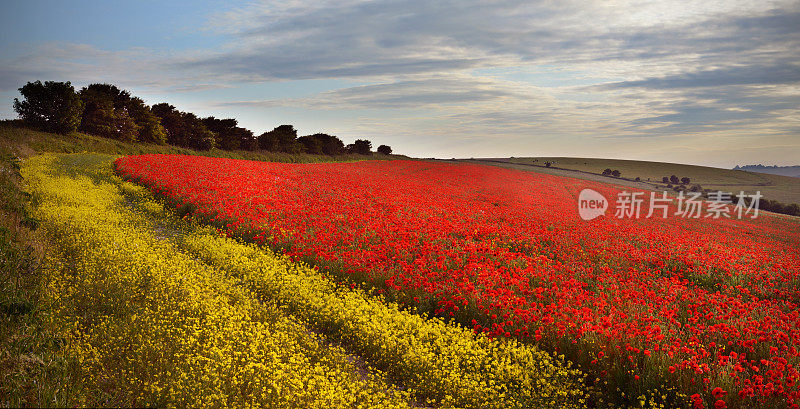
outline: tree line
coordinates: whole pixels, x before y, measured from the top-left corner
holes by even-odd
[[[76,91],[70,82],[36,81],[19,88],[22,100],[15,98],[14,109],[27,125],[44,131],[63,134],[77,131],[124,141],[174,145],[199,150],[209,150],[215,148],[226,150],[264,150],[276,152],[334,155],[352,153],[368,155],[372,153],[372,143],[364,138],[347,145],[336,136],[320,133],[298,137],[297,130],[291,125],[281,125],[269,131],[257,136],[250,130],[238,126],[237,120],[232,118],[222,119],[211,116],[203,118],[189,112],[184,112],[167,103],[161,103],[149,106],[140,98],[136,97],[112,84],[91,84]],[[388,155],[392,150],[388,145],[380,145],[376,152]]]

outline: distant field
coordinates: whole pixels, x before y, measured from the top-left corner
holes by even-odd
[[[700,184],[703,188],[737,193],[742,190],[748,193],[761,192],[766,199],[777,200],[784,203],[800,203],[800,179],[785,176],[691,165],[668,163],[627,160],[587,158],[547,157],[534,158],[490,158],[472,159],[468,161],[490,164],[518,169],[573,177],[647,189],[664,189],[667,185],[661,182],[664,176],[676,175],[678,178],[689,177],[692,184]],[[621,178],[602,176],[602,171],[607,168],[621,171]],[[551,167],[545,167],[547,162],[551,162]],[[640,182],[635,182],[636,177],[640,178]]]
[[[750,171],[751,172],[762,173],[786,176],[800,178],[800,166],[771,166],[749,165],[744,166],[740,166],[738,170]]]

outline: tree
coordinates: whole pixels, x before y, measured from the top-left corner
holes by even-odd
[[[212,116],[202,119],[203,124],[211,131],[215,133],[216,140],[215,141],[217,146],[225,150],[232,150],[241,149],[254,150],[253,141],[254,137],[252,132],[244,128],[238,126],[236,119],[218,119]]]
[[[162,144],[166,142],[166,132],[159,119],[144,102],[141,98],[133,97],[127,90],[120,90],[116,85],[95,83],[83,88],[79,94],[85,106],[81,121],[80,129],[85,132],[121,140],[149,142]]]
[[[209,130],[197,116],[191,113],[178,111],[175,107],[166,103],[161,103],[153,106],[151,109],[154,114],[160,118],[162,124],[166,130],[167,135],[167,139],[170,144],[201,150],[209,150],[216,146],[216,137],[215,133]]]
[[[686,185],[690,184],[691,180],[689,177],[685,177],[681,178],[681,183],[685,185]]]
[[[47,81],[43,83],[37,81],[33,83],[29,82],[18,90],[24,99],[21,101],[15,98],[13,106],[15,110],[26,124],[46,131],[64,134],[76,131],[80,123],[83,105],[70,82],[61,82]]]
[[[166,133],[166,139],[169,144],[180,146],[187,146],[187,143],[185,139],[184,124],[180,112],[173,106],[167,103],[159,103],[161,104],[156,104],[151,107],[151,112],[158,117]]]
[[[607,176],[611,175],[613,171],[609,168],[606,168],[602,173],[602,175]]]
[[[800,216],[800,205],[796,204],[797,203],[793,203],[788,205],[784,208],[786,214],[796,216]]]
[[[204,126],[209,130],[215,134],[215,142],[217,146],[224,150],[233,150],[238,149],[240,145],[240,141],[233,135],[236,127],[237,129],[237,121],[234,119],[218,119],[213,116],[201,119]]]
[[[166,132],[159,119],[144,102],[144,101],[137,97],[133,97],[125,103],[129,114],[137,125],[138,129],[138,140],[142,142],[147,142],[161,144],[166,143],[167,137]]]
[[[619,178],[621,176],[621,172],[618,170],[613,170],[611,173],[612,176],[616,178]]]
[[[377,148],[377,152],[385,155],[389,155],[392,153],[392,149],[390,146],[386,145],[381,145]]]
[[[322,143],[323,147],[323,152],[327,155],[339,155],[343,153],[345,146],[343,142],[337,136],[325,134],[315,134]]]
[[[675,175],[671,175],[669,180],[672,184],[676,184],[680,183],[680,182],[679,178]]]
[[[662,182],[665,183],[670,183],[670,178],[666,176],[665,175],[662,179]]]
[[[297,141],[297,132],[292,125],[280,125],[272,130],[262,134],[257,138],[258,144],[260,149],[275,152],[283,152],[296,153],[302,151],[302,146]]]
[[[110,84],[92,84],[81,89],[78,94],[84,104],[84,109],[81,121],[80,130],[87,133],[121,140],[132,141],[137,140],[138,132],[138,127],[127,110],[126,104],[131,98],[129,93]]]
[[[338,137],[322,133],[317,133],[315,134],[301,137],[296,140],[302,145],[305,152],[315,154],[337,155],[342,154],[345,148],[344,144]]]
[[[208,130],[202,122],[195,114],[186,112],[181,112],[182,119],[184,123],[185,138],[187,141],[187,147],[200,150],[208,150],[213,149],[216,145],[216,136],[212,131]]]
[[[300,136],[296,141],[302,145],[304,153],[315,154],[323,154],[323,144],[321,140],[312,135],[308,135],[306,136]]]
[[[349,144],[346,148],[347,152],[351,153],[355,153],[365,155],[367,155],[371,153],[372,146],[370,140],[366,140],[358,139],[353,144]]]

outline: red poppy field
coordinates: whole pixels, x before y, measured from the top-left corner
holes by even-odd
[[[115,164],[119,174],[145,185],[180,209],[214,224],[229,235],[264,244],[313,263],[343,285],[372,287],[390,299],[498,337],[513,337],[565,356],[590,374],[590,386],[622,404],[636,404],[642,396],[657,397],[668,406],[723,407],[797,407],[800,402],[800,309],[800,222],[795,218],[762,213],[758,218],[615,218],[613,206],[603,217],[584,222],[577,214],[578,196],[583,188],[592,188],[608,198],[615,198],[620,188],[594,182],[478,165],[420,161],[372,161],[331,164],[285,164],[174,155],[147,155],[119,158]]]

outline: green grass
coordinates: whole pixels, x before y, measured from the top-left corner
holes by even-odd
[[[602,180],[613,184],[615,179],[611,178],[596,179],[595,176],[607,168],[620,171],[622,178],[633,180],[638,177],[645,183],[656,188],[662,188],[666,185],[661,181],[664,176],[676,175],[678,178],[689,177],[692,185],[699,184],[704,188],[737,193],[742,190],[748,193],[761,192],[766,199],[776,200],[785,203],[800,203],[800,178],[702,166],[669,163],[627,160],[590,158],[545,157],[535,158],[504,158],[492,159],[511,164],[534,165],[538,166],[528,166],[529,170],[550,173],[545,166],[545,162],[551,162],[551,167],[576,171],[570,176],[598,180]],[[590,173],[596,175],[581,175],[582,172]]]
[[[18,156],[23,157],[31,156],[43,152],[68,153],[102,153],[116,155],[160,154],[178,154],[262,161],[293,163],[342,162],[365,160],[376,160],[409,159],[401,155],[386,155],[374,153],[370,155],[348,154],[332,156],[324,155],[300,154],[260,151],[227,151],[216,149],[208,151],[199,151],[168,145],[123,142],[101,137],[76,132],[68,135],[60,135],[38,131],[18,126],[11,123],[0,123],[0,146],[4,146],[9,151]]]
[[[52,334],[47,323],[42,321],[41,311],[46,308],[41,302],[44,280],[38,267],[48,243],[37,230],[38,223],[29,216],[27,209],[31,197],[21,189],[20,160],[9,146],[0,144],[0,406],[6,407],[27,406],[57,406],[62,400],[65,382],[75,364],[59,354],[59,339]]]

